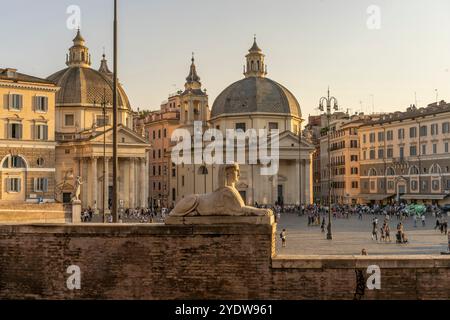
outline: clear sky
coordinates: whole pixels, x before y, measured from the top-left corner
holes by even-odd
[[[257,33],[258,43],[266,55],[269,73],[268,77],[284,85],[293,92],[301,104],[304,116],[316,114],[319,98],[326,94],[328,84],[344,110],[372,112],[372,97],[375,111],[403,110],[410,104],[415,102],[415,92],[420,107],[436,100],[436,88],[440,99],[450,100],[450,0],[220,0],[120,0],[120,54],[119,77],[126,90],[135,109],[156,109],[167,96],[183,86],[189,68],[191,52],[195,52],[198,71],[204,87],[208,89],[211,106],[219,93],[231,83],[243,78],[242,71],[245,55],[252,44],[253,34]],[[45,77],[65,67],[65,55],[75,34],[75,30],[69,30],[65,24],[69,16],[66,11],[71,4],[81,7],[81,29],[93,58],[93,67],[98,68],[104,46],[110,59],[112,50],[112,0],[2,0],[0,67],[15,67],[21,72]],[[372,4],[380,8],[380,29],[369,29],[376,17],[366,12]]]

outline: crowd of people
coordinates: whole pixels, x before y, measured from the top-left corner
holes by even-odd
[[[132,223],[159,223],[164,222],[170,210],[169,208],[163,208],[129,208],[125,209],[121,208],[119,211],[119,221],[123,222]],[[95,218],[95,210],[89,207],[90,208],[83,209],[81,215],[81,222],[93,222]],[[113,218],[111,214],[106,214],[105,217],[106,222],[113,223]],[[104,216],[100,211],[99,218]]]

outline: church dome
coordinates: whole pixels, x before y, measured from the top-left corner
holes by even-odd
[[[280,84],[267,78],[259,77],[249,77],[234,83],[224,90],[216,99],[213,105],[211,113],[212,118],[228,114],[251,113],[265,113],[288,114],[299,117],[301,117],[301,111],[300,106],[296,98],[290,91]]]
[[[256,38],[254,43],[247,56],[247,66],[243,68],[246,78],[232,84],[221,93],[216,99],[212,107],[211,116],[213,118],[229,114],[268,113],[301,117],[301,108],[296,98],[290,91],[280,84],[272,80],[265,77],[267,73],[267,68],[264,63],[264,55],[256,43]]]
[[[68,68],[63,69],[48,77],[47,79],[57,84],[60,89],[57,93],[56,98],[56,104],[59,106],[77,106],[96,105],[100,106],[104,100],[111,105],[113,100],[113,76],[107,65],[107,62],[104,54],[99,71],[90,68],[91,60],[87,47],[84,46],[84,40],[79,31],[74,41],[74,45],[67,56],[67,62]],[[131,109],[129,100],[120,83],[118,86],[118,104],[120,108],[124,108]]]

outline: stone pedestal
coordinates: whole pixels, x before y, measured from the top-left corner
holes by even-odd
[[[79,200],[73,200],[72,203],[72,223],[81,223],[81,210],[82,212],[81,203],[83,203]]]
[[[182,217],[170,216],[166,218],[165,223],[167,225],[221,225],[228,224],[230,225],[243,224],[262,225],[260,224],[270,225],[274,225],[274,215],[272,214],[269,216],[229,216],[225,215],[211,216],[192,216]]]

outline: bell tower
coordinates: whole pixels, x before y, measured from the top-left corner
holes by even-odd
[[[85,45],[85,41],[81,34],[80,29],[78,29],[76,37],[73,40],[73,46],[69,50],[69,52],[66,56],[66,65],[70,67],[80,67],[89,68],[91,65],[91,57],[89,53],[89,49]]]
[[[180,122],[181,126],[190,127],[193,129],[194,122],[202,122],[202,127],[207,128],[207,122],[210,116],[210,113],[208,103],[208,96],[206,93],[206,89],[202,91],[202,85],[200,81],[201,80],[197,73],[195,62],[194,53],[192,56],[190,70],[189,74],[186,79],[185,87],[185,91],[181,94],[180,99],[181,108],[180,109]]]
[[[246,56],[247,63],[244,67],[244,74],[246,78],[253,77],[265,77],[267,74],[267,67],[264,62],[265,56],[262,51],[258,46],[256,40],[256,36],[255,34],[253,46],[249,50],[249,52]]]

